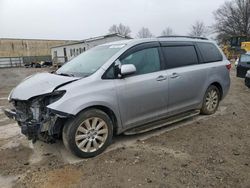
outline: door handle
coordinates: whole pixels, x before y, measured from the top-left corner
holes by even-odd
[[[181,76],[177,73],[171,73],[173,74],[169,77],[173,78],[177,78]]]
[[[167,79],[167,76],[164,76],[162,75],[156,78],[158,79],[155,80],[159,81],[163,81]]]

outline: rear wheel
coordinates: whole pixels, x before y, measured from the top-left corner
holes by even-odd
[[[91,110],[84,111],[79,114],[72,120],[66,123],[63,129],[63,141],[66,148],[76,155],[82,158],[86,158],[93,157],[103,152],[111,142],[113,133],[113,127],[112,122],[107,114],[100,110],[96,109],[89,109]]]
[[[202,106],[201,111],[202,114],[206,115],[210,115],[215,113],[218,108],[220,100],[220,94],[219,90],[216,86],[212,85],[207,89],[207,90],[204,97]]]

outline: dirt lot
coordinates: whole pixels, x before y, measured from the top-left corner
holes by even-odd
[[[235,72],[233,69],[231,73],[232,83],[230,93],[221,104],[217,114],[210,116],[199,116],[163,129],[152,131],[146,134],[134,136],[120,136],[116,137],[111,147],[103,154],[95,158],[82,160],[75,157],[65,150],[61,142],[51,145],[44,144],[39,142],[34,145],[28,141],[20,134],[20,130],[14,122],[6,118],[1,110],[0,113],[0,187],[105,187],[159,187],[159,188],[170,187],[250,187],[250,90],[245,87],[243,80],[235,77]],[[7,98],[8,94],[13,87],[25,77],[37,71],[47,71],[40,69],[26,69],[0,69],[0,109],[8,106]]]

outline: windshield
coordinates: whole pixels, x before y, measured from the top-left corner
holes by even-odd
[[[90,75],[97,71],[104,63],[108,60],[125,45],[107,45],[103,46],[98,46],[87,51],[81,54],[64,65],[59,69],[55,73],[58,74],[70,76],[85,77]]]
[[[244,63],[249,62],[250,62],[250,55],[243,54],[245,55],[241,55],[241,59],[239,60],[242,62],[246,62]]]

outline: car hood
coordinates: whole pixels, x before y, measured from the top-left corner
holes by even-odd
[[[63,85],[70,83],[79,79],[81,78],[77,77],[72,77],[62,76],[54,74],[48,73],[39,73],[34,75],[33,75],[23,80],[17,87],[13,89],[11,93],[10,92],[9,100],[15,99],[16,100],[27,100],[33,97],[41,95],[48,94],[52,92],[57,88]]]

